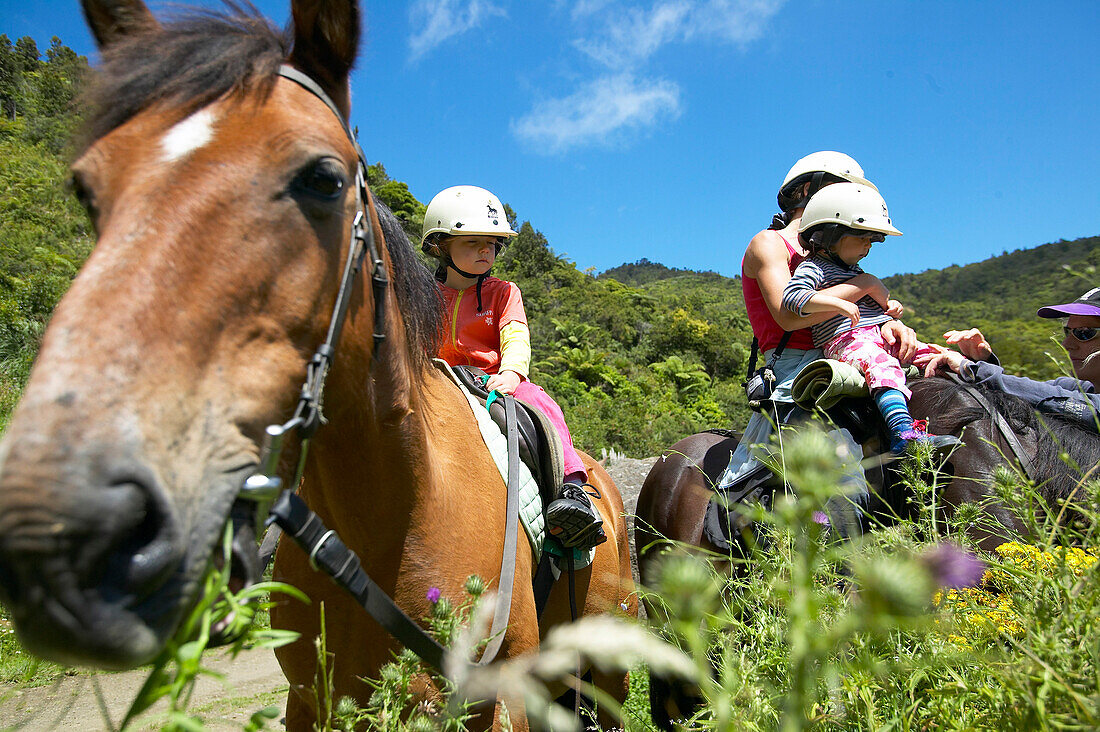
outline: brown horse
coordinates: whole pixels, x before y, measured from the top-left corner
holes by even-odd
[[[985,520],[968,527],[968,533],[986,551],[1028,532],[1022,519],[996,493],[991,483],[996,467],[1008,464],[1019,470],[1025,462],[1048,505],[1057,506],[1071,498],[1082,475],[1059,458],[1063,450],[1085,471],[1100,463],[1100,439],[1095,432],[1063,419],[1044,414],[1042,421],[1024,401],[1002,393],[982,391],[980,398],[1005,419],[1005,426],[1016,438],[1007,437],[977,396],[955,383],[938,377],[913,381],[910,410],[917,419],[928,419],[932,432],[959,436],[965,444],[951,454],[947,467],[950,479],[940,484],[937,494],[938,517],[947,521],[964,502],[981,505]],[[656,570],[652,560],[668,546],[694,547],[720,555],[729,553],[709,541],[704,533],[704,516],[716,483],[741,435],[722,431],[694,434],[671,446],[649,472],[638,497],[634,533],[642,585],[652,586]],[[889,524],[909,514],[911,507],[893,472],[880,466],[867,471],[873,494],[868,526]],[[670,718],[690,714],[691,706],[699,701],[688,692],[661,679],[651,679],[651,710],[660,728],[671,729]],[[863,404],[861,424],[848,423],[869,457],[880,452],[887,439],[872,403]]]
[[[198,15],[171,25],[158,24],[141,0],[84,0],[85,14],[102,52],[86,143],[73,167],[74,184],[96,227],[99,243],[53,316],[26,391],[0,447],[0,594],[27,649],[65,663],[123,669],[153,658],[191,607],[244,479],[255,472],[265,426],[285,423],[293,412],[310,356],[327,335],[358,209],[358,152],[343,126],[349,110],[348,75],[358,47],[358,9],[354,0],[294,0],[291,31],[281,33],[250,11]],[[369,277],[356,279],[324,396],[326,422],[312,440],[299,494],[361,559],[366,572],[414,619],[429,614],[428,588],[458,600],[468,574],[497,581],[503,558],[505,487],[461,393],[430,362],[442,318],[435,285],[389,212],[367,201],[366,218],[390,284],[376,303]],[[329,580],[313,571],[299,549],[285,542],[277,552],[275,576],[307,592],[312,605],[289,602],[273,611],[273,624],[302,632],[301,640],[280,650],[279,659],[291,685],[286,722],[291,730],[310,727],[319,605],[325,605],[329,649],[334,651],[334,693],[366,701],[370,690],[358,677],[373,676],[398,644]],[[580,613],[636,612],[621,496],[603,469],[585,457],[610,539],[575,580]],[[521,528],[509,622],[499,658],[536,649],[546,628],[570,618],[568,588],[555,586],[540,624],[531,587],[532,553]],[[284,63],[313,78],[340,113],[278,71]],[[626,693],[623,674],[595,681],[621,699]],[[296,454],[286,455],[281,473],[289,479]],[[373,350],[376,325],[386,339]],[[521,710],[513,708],[513,722],[524,728]]]

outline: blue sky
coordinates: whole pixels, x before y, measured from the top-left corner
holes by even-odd
[[[1100,26],[1098,0],[656,0],[633,2],[621,0],[416,0],[366,3],[364,44],[353,80],[353,117],[364,151],[425,203],[443,187],[467,182],[490,188],[545,234],[556,251],[598,271],[644,257],[672,266],[739,274],[744,244],[771,220],[777,187],[794,160],[814,150],[835,149],[854,155],[883,194],[903,237],[876,246],[863,265],[880,276],[978,261],[1005,251],[1100,233],[1100,77],[1096,55]],[[31,34],[44,50],[52,35],[94,60],[94,48],[75,0],[0,0],[0,30],[12,39]],[[289,16],[289,1],[260,0],[257,5],[280,26]]]

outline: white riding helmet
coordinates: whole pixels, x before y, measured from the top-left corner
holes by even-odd
[[[844,180],[855,183],[859,183],[877,190],[873,184],[865,178],[863,169],[853,158],[844,153],[832,151],[819,151],[799,159],[789,171],[780,187],[781,191],[787,187],[790,183],[801,176],[820,172],[832,175]]]
[[[893,226],[884,199],[873,186],[852,182],[844,182],[827,186],[812,196],[803,211],[799,226],[800,235],[813,227],[825,224],[837,224],[851,229],[872,231],[888,235],[902,235],[901,231]]]
[[[516,236],[517,232],[511,229],[503,205],[493,193],[477,186],[460,185],[445,189],[434,196],[425,210],[422,238],[422,246],[432,234],[455,235],[484,235],[502,237]]]

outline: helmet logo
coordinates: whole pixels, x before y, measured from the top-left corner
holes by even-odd
[[[487,212],[488,216],[492,221],[493,225],[498,225],[499,213],[497,209],[489,202],[487,205]]]

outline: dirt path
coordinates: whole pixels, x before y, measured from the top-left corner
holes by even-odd
[[[0,687],[0,729],[17,728],[29,730],[78,730],[84,732],[116,729],[147,676],[147,670],[136,670],[131,672],[84,674],[64,677],[48,686],[19,690]],[[204,666],[226,675],[225,684],[211,677],[200,678],[188,710],[202,717],[210,730],[240,730],[251,714],[273,704],[284,708],[287,684],[272,652],[268,650],[245,651],[234,660],[222,651],[206,654]],[[155,716],[167,708],[163,703],[146,712],[132,729],[159,729]],[[279,716],[269,727],[280,728],[281,710]]]
[[[67,676],[48,686],[20,690],[0,685],[0,729],[101,731],[115,730],[148,674],[145,670],[131,672],[87,674]],[[266,649],[243,652],[235,661],[225,653],[209,653],[205,659],[205,666],[225,675],[225,683],[204,676],[197,685],[188,710],[202,718],[210,731],[239,730],[254,712],[272,705],[279,705],[280,712],[276,720],[268,724],[269,729],[281,729],[280,720],[285,709],[286,682],[272,652]],[[613,457],[606,468],[623,495],[629,524],[637,502],[638,492],[654,460]],[[133,729],[159,729],[156,714],[164,711],[165,705],[160,705],[145,713]]]

